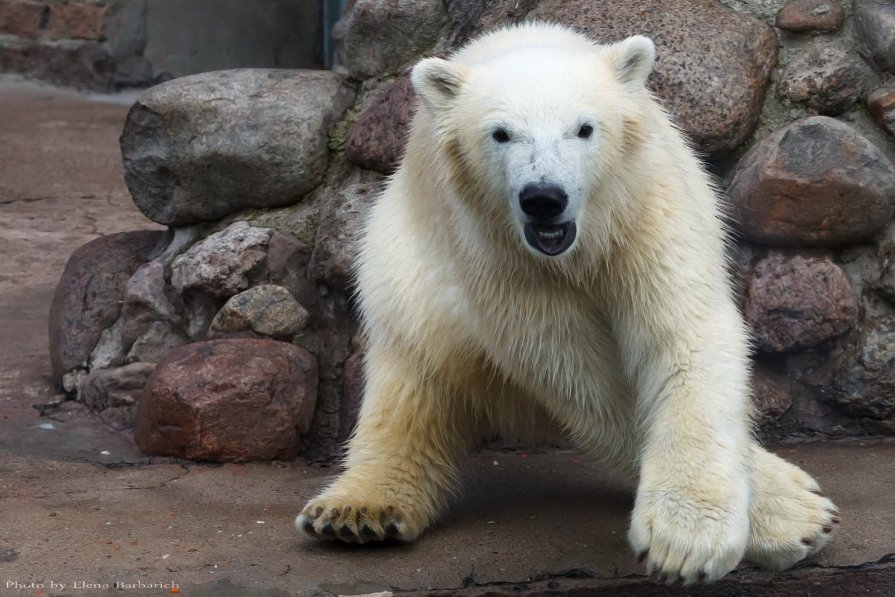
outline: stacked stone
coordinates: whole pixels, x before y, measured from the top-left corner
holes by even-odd
[[[739,299],[756,341],[755,402],[765,431],[781,435],[895,433],[895,168],[892,163],[893,76],[893,2],[856,1],[844,8],[835,0],[764,2],[681,0],[671,12],[662,0],[449,0],[358,0],[333,32],[343,46],[345,76],[328,72],[244,70],[189,76],[148,90],[131,109],[121,140],[128,186],[138,207],[152,220],[171,226],[169,232],[105,237],[77,251],[62,278],[52,317],[55,378],[116,426],[136,426],[139,444],[148,452],[202,459],[237,460],[293,456],[331,457],[351,430],[362,390],[363,345],[351,313],[352,257],[364,211],[400,160],[416,101],[409,79],[410,66],[423,55],[447,54],[460,43],[496,25],[537,17],[568,24],[606,43],[643,33],[655,39],[659,57],[649,84],[727,188],[737,250]]]

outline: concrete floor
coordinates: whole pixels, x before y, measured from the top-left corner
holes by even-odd
[[[167,595],[175,582],[183,595],[263,596],[357,594],[381,591],[482,595],[848,595],[895,595],[895,443],[875,441],[783,447],[777,452],[813,473],[839,506],[844,519],[839,534],[823,554],[794,570],[776,576],[745,567],[712,588],[661,588],[642,578],[624,541],[631,491],[589,458],[566,452],[535,453],[485,452],[472,458],[465,494],[445,521],[414,544],[356,547],[315,543],[295,533],[291,521],[303,503],[334,471],[309,467],[300,462],[217,466],[145,459],[125,434],[111,432],[77,407],[43,419],[31,405],[55,398],[49,383],[46,317],[55,284],[70,253],[83,243],[106,233],[155,227],[135,210],[124,188],[117,142],[129,98],[91,98],[17,82],[0,83],[0,595]],[[115,582],[128,583],[123,592],[107,586]]]

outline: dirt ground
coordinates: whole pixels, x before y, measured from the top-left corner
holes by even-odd
[[[660,588],[642,577],[624,540],[632,492],[590,458],[567,452],[484,452],[471,459],[466,490],[445,521],[414,544],[359,547],[318,544],[297,534],[291,523],[299,508],[335,471],[294,462],[221,466],[146,459],[126,435],[109,430],[77,407],[43,418],[31,405],[53,400],[47,344],[47,314],[55,285],[69,255],[77,247],[105,233],[158,227],[136,211],[124,187],[117,140],[131,97],[90,97],[14,81],[0,81],[0,597],[43,595],[169,595],[174,584],[181,595],[222,596],[354,595],[379,591],[479,595],[895,595],[895,442],[872,441],[780,447],[777,452],[814,473],[844,515],[840,533],[823,554],[791,571],[775,575],[744,567],[714,588]]]

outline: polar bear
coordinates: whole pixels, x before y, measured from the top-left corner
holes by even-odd
[[[535,438],[556,429],[636,477],[637,491],[628,537],[636,555],[665,581],[715,581],[745,558],[773,569],[784,569],[824,547],[839,521],[837,509],[808,474],[759,447],[750,434],[748,335],[733,299],[725,261],[725,232],[716,192],[692,150],[644,85],[656,56],[651,40],[638,36],[604,46],[561,26],[531,23],[490,32],[445,59],[425,58],[413,68],[411,79],[420,101],[402,163],[369,215],[359,250],[357,273],[359,305],[368,342],[365,396],[342,474],[295,519],[298,528],[318,538],[357,542],[415,539],[442,514],[458,483],[458,468],[477,440],[492,431]]]

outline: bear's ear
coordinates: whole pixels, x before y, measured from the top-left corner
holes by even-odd
[[[416,92],[431,111],[437,112],[448,106],[453,99],[457,96],[465,81],[465,68],[440,58],[427,58],[416,64],[411,72],[411,81]]]
[[[609,47],[611,59],[617,75],[620,81],[627,84],[632,83],[640,85],[645,84],[655,62],[656,54],[654,43],[649,38],[638,35],[628,38]]]

